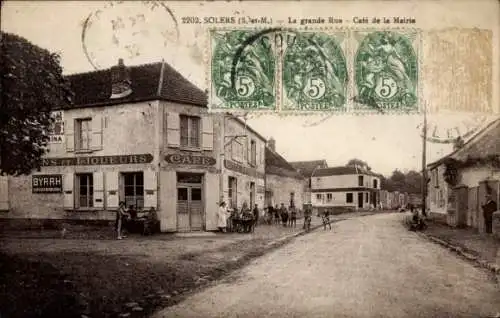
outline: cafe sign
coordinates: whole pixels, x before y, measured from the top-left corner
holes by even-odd
[[[62,193],[62,175],[32,175],[32,193]]]
[[[216,159],[210,157],[194,155],[174,154],[170,154],[165,156],[166,163],[167,162],[171,164],[191,165],[208,166],[212,166],[216,164]]]
[[[102,156],[77,157],[57,158],[52,158],[42,159],[41,166],[70,166],[93,165],[108,165],[131,164],[142,164],[151,163],[153,160],[153,156],[150,154],[137,154],[135,155],[124,155]]]

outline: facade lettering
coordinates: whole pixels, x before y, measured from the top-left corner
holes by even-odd
[[[212,166],[216,164],[216,159],[212,158],[213,157],[199,156],[188,155],[178,154],[170,154],[166,156],[165,155],[165,160],[169,163],[173,164],[190,165],[208,166]]]
[[[126,164],[149,163],[153,161],[153,156],[150,154],[141,154],[139,155],[127,155],[105,156],[80,157],[70,158],[58,158],[42,159],[42,163],[41,166],[68,166],[91,165],[103,165]]]

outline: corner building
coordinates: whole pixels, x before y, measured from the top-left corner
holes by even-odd
[[[139,209],[157,209],[162,232],[216,230],[217,208],[221,191],[222,148],[224,141],[220,118],[208,113],[206,95],[166,63],[155,63],[131,67],[126,67],[120,59],[118,65],[106,70],[72,75],[67,77],[75,94],[74,105],[53,110],[57,123],[51,129],[49,152],[43,157],[41,169],[28,176],[0,178],[1,219],[18,221],[43,222],[47,220],[80,221],[113,221],[120,200]],[[257,192],[262,182],[246,177],[249,173],[242,173],[242,185],[249,184]],[[244,199],[243,188],[231,193],[240,193]],[[255,175],[259,167],[254,167],[255,171],[250,174]]]

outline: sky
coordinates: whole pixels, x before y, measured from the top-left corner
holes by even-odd
[[[116,64],[118,58],[124,58],[127,65],[155,62],[163,59],[200,88],[207,89],[206,45],[205,30],[200,26],[183,24],[178,21],[177,28],[171,13],[164,8],[136,8],[134,2],[122,4],[118,10],[104,2],[20,2],[6,1],[2,9],[2,30],[20,35],[37,45],[60,54],[63,68],[65,74],[90,71],[96,68],[106,68]],[[422,146],[421,131],[422,115],[292,115],[287,116],[267,115],[258,116],[250,114],[248,124],[267,138],[273,137],[276,141],[276,150],[289,161],[296,161],[325,159],[330,166],[345,165],[349,159],[358,158],[367,162],[374,171],[388,175],[394,170],[420,170],[422,162]],[[146,23],[139,21],[133,35],[129,33],[117,35],[122,43],[135,44],[135,55],[121,46],[112,46],[112,30],[110,20],[117,21],[116,17],[137,17],[142,11],[146,16]],[[427,142],[427,162],[431,162],[451,152],[451,146]],[[428,121],[437,125],[442,132],[459,124],[464,117],[431,117]],[[206,4],[197,4],[196,8],[192,3],[171,5],[174,16],[181,17],[192,13],[194,9],[201,9]],[[90,15],[89,23],[84,23]]]

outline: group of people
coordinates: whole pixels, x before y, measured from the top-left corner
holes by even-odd
[[[228,209],[227,204],[223,201],[219,204],[218,217],[218,225],[219,231],[224,233],[229,231],[246,232],[250,232],[254,230],[259,220],[259,216],[260,212],[256,203],[252,209],[249,208],[247,202],[243,203],[242,208],[240,209]]]
[[[277,204],[274,208],[272,205],[268,206],[267,211],[267,219],[269,224],[278,224],[282,223],[283,226],[296,227],[297,215],[297,209],[292,205],[287,208],[282,202],[279,208]]]
[[[140,219],[143,230],[143,234],[152,229],[148,228],[155,225],[159,226],[156,210],[152,208],[139,218],[138,216],[138,212],[133,205],[130,205],[127,210],[124,200],[119,202],[119,207],[116,212],[115,227],[117,234],[117,239],[120,240],[126,237],[124,234],[124,230],[131,231],[135,221]]]

